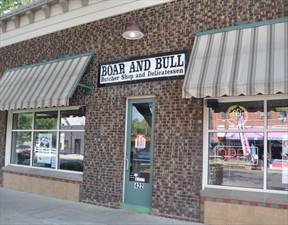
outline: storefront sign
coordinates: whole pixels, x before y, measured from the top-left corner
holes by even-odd
[[[160,79],[170,77],[177,77],[185,75],[186,57],[186,53],[182,51],[177,53],[168,53],[164,55],[159,55],[151,57],[145,57],[129,60],[112,63],[108,63],[100,64],[99,73],[99,81],[100,85],[115,83],[129,82],[134,81],[156,79],[156,78]]]
[[[37,158],[37,163],[51,164],[52,156],[51,150],[52,146],[52,134],[50,133],[39,133],[38,143],[36,144]]]
[[[135,177],[135,181],[140,182],[145,182],[145,178],[137,177]]]

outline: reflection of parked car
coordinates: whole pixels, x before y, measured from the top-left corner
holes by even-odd
[[[282,168],[288,169],[288,160],[274,159],[270,165],[270,169],[284,169]]]
[[[145,151],[141,151],[136,153],[135,152],[134,160],[146,161],[150,161],[151,160],[151,156],[150,152]]]
[[[20,144],[18,145],[16,145],[16,149],[17,151],[20,150],[21,151],[22,150],[29,149],[32,147],[30,145]]]
[[[60,154],[60,169],[69,170],[79,171],[83,171],[83,155],[75,154]]]
[[[19,164],[30,164],[30,157],[31,147],[30,145],[20,144],[15,146],[17,147],[16,148],[17,160]]]
[[[32,146],[25,144],[19,144],[15,146],[17,147],[15,148],[30,148]]]

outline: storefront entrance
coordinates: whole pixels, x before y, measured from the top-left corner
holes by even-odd
[[[123,207],[143,212],[150,212],[151,207],[152,187],[153,151],[154,120],[155,103],[153,99],[132,99],[128,101],[127,130],[126,142],[125,165],[125,179],[124,202]]]

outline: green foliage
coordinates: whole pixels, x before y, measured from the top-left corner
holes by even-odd
[[[0,0],[0,16],[6,13],[8,13],[25,5],[31,3],[35,1],[36,0]]]
[[[57,114],[50,117],[45,115],[43,115],[40,113],[38,113],[36,119],[36,129],[48,129],[48,130],[57,128]],[[14,127],[14,129],[17,129],[28,130],[32,129],[32,117],[33,117],[32,113],[20,113],[18,114],[14,114],[18,116],[14,118],[15,122],[17,123],[17,127]]]
[[[20,145],[26,145],[31,146],[31,132],[17,132],[17,143],[15,144]]]
[[[138,119],[134,119],[132,122],[132,135],[142,134],[146,134],[147,124],[145,121],[146,120],[143,120],[139,121]]]
[[[22,113],[18,114],[14,114],[17,115],[17,129],[32,129],[32,117],[33,117],[32,113]]]
[[[49,129],[47,130],[53,129],[57,129],[57,118],[37,118],[36,121],[36,129],[43,129],[41,130]]]

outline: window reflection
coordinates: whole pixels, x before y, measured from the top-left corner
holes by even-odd
[[[263,112],[264,101],[257,101],[233,103],[218,103],[214,101],[209,103],[209,153],[208,184],[241,187],[263,188],[264,178],[263,172],[264,170],[264,145],[266,145],[267,151],[267,189],[276,190],[288,190],[288,120],[287,116],[288,112],[288,99],[281,100],[267,100],[267,112]],[[268,123],[265,131],[264,122]]]
[[[259,130],[264,129],[264,112],[263,101],[257,102],[243,102],[239,103],[235,102],[236,103],[219,103],[209,108],[209,129],[218,130],[239,130],[237,129],[246,130],[246,129]]]
[[[84,112],[83,112],[79,110],[71,110],[69,111],[65,111],[61,112],[61,129],[68,130],[84,130],[85,128],[85,117]]]
[[[137,103],[132,105],[132,110],[131,133],[131,144],[130,167],[130,174],[129,179],[130,181],[143,182],[148,183],[150,179],[151,161],[151,146],[152,112],[152,107],[153,107],[152,103]]]
[[[264,152],[263,133],[240,133],[210,133],[209,138],[209,184],[242,187],[259,188],[263,188],[263,154]]]
[[[39,129],[44,130],[49,129],[49,130],[53,129],[57,129],[58,113],[57,111],[53,111],[49,112],[36,112],[35,115],[35,129]]]
[[[32,120],[33,114],[31,113],[16,113],[18,114],[13,114],[13,129],[17,129],[22,130],[32,129]]]
[[[60,169],[78,171],[83,171],[83,166],[84,144],[84,132],[61,132],[60,135],[59,157],[59,165]]]
[[[281,190],[288,190],[288,133],[286,132],[272,132],[268,134],[268,137],[267,162],[268,170],[267,181],[268,189]]]
[[[21,165],[30,165],[31,147],[31,136],[32,138],[31,132],[13,132],[12,135],[12,146],[11,163]]]
[[[288,128],[288,100],[286,99],[284,100],[278,100],[268,101],[267,106],[268,104],[268,128],[271,129],[281,129],[287,130]]]
[[[85,112],[80,108],[77,110],[68,110],[28,112],[13,113],[12,128],[11,155],[11,163],[15,164],[49,168],[70,170],[77,171],[83,171],[84,140],[85,128]]]

